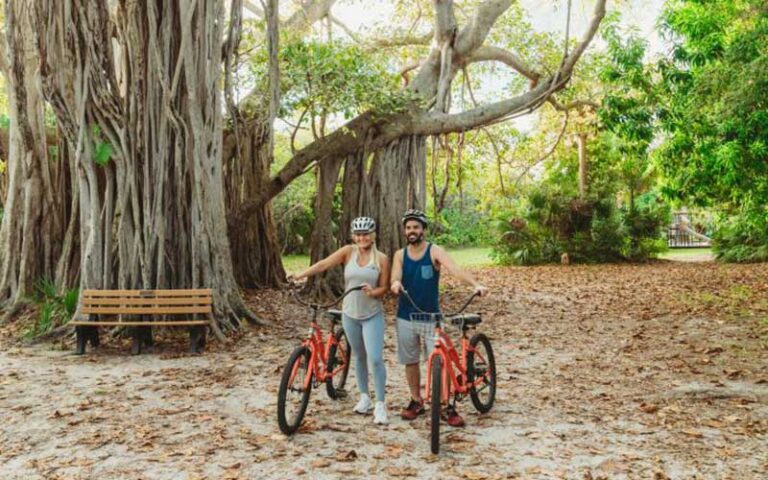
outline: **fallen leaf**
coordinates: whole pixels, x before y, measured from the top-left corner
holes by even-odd
[[[395,477],[414,477],[419,475],[419,471],[413,467],[402,467],[404,468],[396,467],[388,467],[383,470],[389,475]]]
[[[325,468],[329,467],[332,463],[329,459],[317,459],[312,462],[311,465],[314,468]]]

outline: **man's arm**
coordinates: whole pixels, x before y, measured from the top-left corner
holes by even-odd
[[[391,271],[391,290],[395,295],[399,295],[402,288],[401,279],[402,281],[403,250],[399,250],[394,253]]]
[[[437,262],[441,269],[443,268],[447,269],[449,273],[463,282],[473,287],[481,296],[485,294],[488,289],[478,282],[477,282],[471,274],[460,267],[456,263],[442,247],[433,245],[431,250],[433,262]]]

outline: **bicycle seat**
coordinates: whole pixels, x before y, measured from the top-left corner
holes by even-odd
[[[482,322],[481,316],[478,314],[460,314],[451,318],[451,323],[456,326],[462,326],[460,325],[469,326],[476,325]]]
[[[330,309],[332,310],[327,310],[323,313],[323,317],[329,320],[333,323],[335,324],[341,322],[342,317],[342,313],[340,310]]]

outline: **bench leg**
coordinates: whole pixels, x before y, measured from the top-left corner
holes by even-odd
[[[131,350],[131,355],[137,355],[148,349],[151,351],[154,344],[152,334],[152,328],[149,326],[141,326],[132,328],[132,334],[133,340]],[[145,315],[141,315],[140,318],[143,321],[150,321],[152,316]]]
[[[137,355],[141,353],[141,334],[138,328],[133,328],[131,332],[132,336],[131,355]]]
[[[206,341],[207,330],[205,326],[194,326],[189,329],[190,340],[190,344],[189,349],[190,353],[202,353],[205,347]]]
[[[87,337],[90,342],[92,347],[94,348],[98,348],[100,344],[100,341],[98,327],[86,327],[89,331]]]
[[[84,355],[86,348],[86,343],[88,338],[86,334],[86,327],[80,326],[75,326],[76,338],[76,355]]]

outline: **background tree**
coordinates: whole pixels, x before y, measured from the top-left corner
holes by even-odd
[[[725,260],[768,260],[768,144],[768,108],[763,100],[768,92],[768,56],[764,47],[768,39],[768,10],[764,2],[756,0],[724,1],[669,1],[662,18],[663,29],[673,46],[672,55],[659,63],[664,101],[661,117],[665,138],[658,158],[665,178],[665,193],[671,197],[697,205],[713,207],[720,211],[720,227],[715,239],[715,251]]]
[[[36,37],[43,89],[77,163],[80,200],[81,288],[214,288],[216,309],[223,329],[235,328],[248,313],[241,300],[233,273],[227,234],[221,161],[222,132],[221,41],[224,36],[224,5],[221,1],[177,2],[135,2],[117,6],[112,16],[103,2],[74,0],[70,2],[36,1]]]
[[[44,99],[40,90],[41,80],[32,32],[35,28],[34,1],[16,1],[5,3],[5,16],[6,24],[3,53],[3,69],[6,74],[9,109],[6,178],[2,223],[0,230],[0,299],[8,302],[8,314],[13,314],[28,295],[34,293],[36,283],[43,279],[59,278],[61,282],[72,282],[76,274],[69,265],[74,258],[74,229],[76,218],[70,198],[76,198],[76,190],[71,182],[68,149],[55,139],[55,129],[46,124]]]

